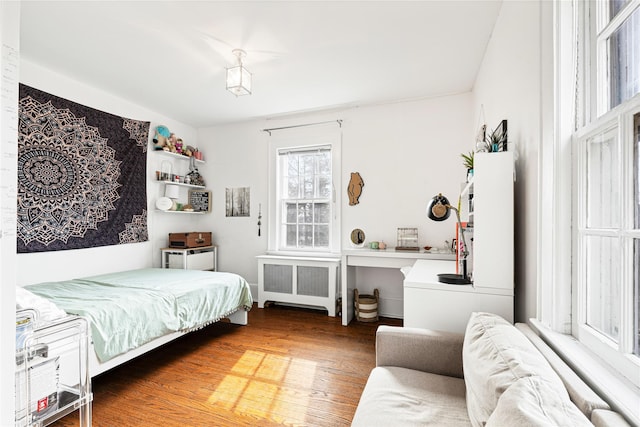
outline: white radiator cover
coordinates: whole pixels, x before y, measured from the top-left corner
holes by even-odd
[[[299,257],[268,255],[257,256],[258,262],[258,308],[264,308],[265,302],[270,301],[306,305],[326,308],[329,316],[335,316],[336,310],[336,297],[340,279],[340,258]]]

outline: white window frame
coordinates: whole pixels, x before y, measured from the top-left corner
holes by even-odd
[[[640,94],[598,117],[603,107],[597,103],[604,92],[596,83],[600,77],[592,74],[598,59],[596,45],[584,41],[591,40],[597,29],[603,30],[604,26],[588,19],[588,13],[601,6],[600,2],[568,1],[555,1],[553,14],[555,35],[554,52],[554,110],[553,145],[542,145],[539,165],[540,175],[540,201],[538,231],[539,240],[538,311],[537,315],[540,325],[563,334],[571,334],[587,349],[596,354],[611,378],[615,371],[624,378],[620,384],[626,381],[633,385],[623,393],[616,386],[604,391],[606,395],[627,394],[621,399],[633,402],[640,386],[640,359],[630,353],[632,349],[631,337],[621,330],[619,346],[612,346],[611,341],[585,324],[585,279],[579,269],[579,261],[584,258],[584,250],[578,238],[582,197],[585,192],[584,157],[580,142],[613,124],[618,127],[621,149],[632,150],[633,146],[624,147],[624,141],[632,141],[632,116],[640,110]],[[632,326],[633,290],[631,248],[628,243],[621,254],[627,258],[621,278],[627,282],[621,310],[622,321]],[[633,188],[626,184],[622,184],[621,200],[625,203],[620,207],[625,213],[621,220],[630,222],[633,211],[630,207]],[[620,173],[631,174],[633,157],[626,152],[619,152],[619,159],[627,159]],[[640,0],[632,0],[624,7],[631,8],[640,7]],[[600,34],[600,44],[606,34],[608,30]],[[629,16],[631,11],[627,9],[621,16]],[[635,237],[635,231],[625,235]],[[634,395],[627,393],[634,388]]]
[[[640,358],[632,354],[633,350],[633,341],[629,328],[633,323],[633,255],[632,238],[640,238],[640,231],[633,230],[633,183],[625,179],[633,170],[633,145],[626,142],[633,141],[633,116],[640,112],[640,94],[601,116],[575,133],[575,160],[577,168],[576,191],[574,191],[576,213],[574,217],[575,231],[573,289],[576,294],[577,300],[573,310],[573,334],[577,339],[637,386],[640,386]],[[620,250],[620,259],[619,263],[621,287],[620,328],[618,344],[587,324],[586,297],[587,299],[586,278],[581,263],[586,257],[586,248],[583,242],[583,237],[597,235],[621,238],[624,242]],[[618,141],[618,155],[621,165],[618,176],[621,203],[617,229],[590,231],[586,230],[585,194],[587,190],[586,177],[586,150],[582,145],[589,139],[612,127],[616,129]]]
[[[269,204],[268,237],[268,253],[281,255],[304,256],[334,256],[340,253],[340,225],[341,175],[341,154],[342,138],[341,129],[338,122],[331,124],[325,124],[286,129],[275,131],[268,137],[269,143]],[[332,184],[333,190],[331,200],[331,219],[329,245],[328,249],[319,249],[303,248],[295,250],[286,248],[286,242],[282,241],[284,235],[281,231],[283,213],[281,200],[279,196],[278,179],[278,159],[280,151],[286,149],[301,149],[317,146],[327,146],[331,147],[332,167]]]

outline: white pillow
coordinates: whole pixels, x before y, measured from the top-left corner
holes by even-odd
[[[583,413],[568,399],[564,393],[558,393],[557,389],[542,377],[533,376],[520,378],[502,394],[494,411],[488,419],[485,427],[519,426],[536,427],[559,426],[574,427],[585,427],[593,426]]]
[[[483,426],[495,408],[501,395],[513,384],[521,378],[532,376],[541,376],[560,394],[564,395],[568,400],[568,394],[561,380],[543,356],[527,338],[514,326],[499,316],[491,313],[475,312],[470,317],[465,334],[463,346],[463,367],[466,391],[467,408],[472,425],[476,427]]]
[[[44,298],[34,294],[26,289],[20,287],[16,287],[16,309],[35,309],[38,313],[38,322],[49,322],[56,319],[67,316],[67,314],[52,302]]]

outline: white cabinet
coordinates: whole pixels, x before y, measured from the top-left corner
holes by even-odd
[[[162,257],[162,268],[188,269],[191,270],[204,270],[217,271],[217,246],[206,246],[197,248],[165,248],[161,249]]]
[[[514,318],[514,160],[512,152],[476,153],[474,163],[473,192],[473,203],[462,204],[472,206],[472,212],[467,212],[473,223],[473,238],[466,234],[472,252],[469,262],[472,271],[473,285],[450,285],[437,282],[437,273],[455,273],[455,262],[418,260],[404,281],[404,327],[420,327],[458,332],[463,332],[470,314],[474,311],[484,311],[496,313],[512,323]]]
[[[455,273],[455,261],[417,260],[404,281],[404,319],[403,326],[408,327],[419,327],[445,331],[463,333],[471,313],[475,311],[483,311],[490,312],[500,315],[508,321],[513,322],[513,291],[494,288],[484,288],[471,285],[456,285],[440,283],[437,279],[437,273]]]
[[[474,162],[473,201],[473,276],[474,286],[482,288],[494,288],[513,291],[514,285],[514,163],[513,152],[500,152],[496,153],[476,153]]]
[[[340,258],[275,256],[276,255],[261,255],[256,257],[258,261],[258,307],[263,309],[267,301],[306,305],[325,308],[330,316],[334,317],[336,313],[336,294],[340,278]]]

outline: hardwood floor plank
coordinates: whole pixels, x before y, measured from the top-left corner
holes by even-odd
[[[369,373],[375,364],[375,331],[379,324],[402,325],[402,320],[386,319],[373,323],[360,323],[354,320],[348,327],[341,326],[340,319],[326,316],[326,312],[273,305],[263,310],[255,306],[249,313],[249,323],[246,327],[221,322],[185,336],[93,379],[93,425],[97,427],[136,426],[349,426]],[[76,412],[52,424],[57,427],[75,427],[79,424]]]

